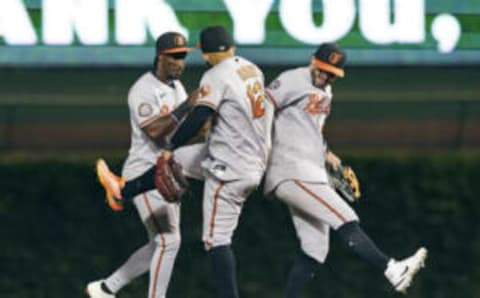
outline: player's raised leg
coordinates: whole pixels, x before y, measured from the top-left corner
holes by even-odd
[[[420,269],[424,267],[427,254],[427,250],[423,247],[418,249],[416,253],[410,257],[400,261],[395,260],[394,258],[388,257],[380,250],[360,226],[358,221],[352,221],[340,226],[337,231],[346,244],[358,255],[372,266],[381,270],[392,285],[396,291],[404,293],[411,284],[415,275]]]
[[[313,183],[308,183],[297,181],[288,181],[280,185],[277,189],[277,194],[280,199],[288,204],[291,208],[299,210],[304,218],[310,217],[325,222],[335,231],[351,250],[372,266],[382,271],[395,289],[400,292],[405,292],[410,285],[415,275],[419,269],[423,267],[428,251],[424,248],[420,248],[413,256],[402,261],[398,261],[388,256],[381,250],[377,246],[363,230],[360,225],[358,217],[351,207],[327,184]],[[302,234],[302,232],[297,232],[301,242],[308,241],[308,237],[311,237],[310,233],[307,231]],[[303,245],[302,248],[308,254]],[[299,229],[304,231],[304,228]]]
[[[428,252],[426,248],[422,247],[417,250],[415,254],[405,259],[398,261],[391,259],[389,262],[385,271],[385,275],[397,292],[405,293],[412,282],[414,277],[419,270],[425,266],[425,261],[427,257]]]
[[[97,177],[100,183],[104,189],[107,203],[112,210],[117,211],[121,211],[123,208],[121,191],[125,184],[125,180],[111,172],[105,160],[103,159],[98,159],[96,163],[96,171]]]
[[[130,201],[136,196],[145,192],[155,189],[155,185],[154,181],[155,177],[155,166],[150,167],[148,170],[136,177],[127,181],[122,177],[118,176],[111,171],[104,159],[98,159],[96,165],[96,169],[98,180],[104,189],[107,203],[112,210],[117,211],[123,210],[123,203]]]

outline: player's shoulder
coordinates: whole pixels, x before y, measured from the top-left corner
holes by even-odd
[[[128,95],[128,101],[131,105],[133,102],[154,96],[154,88],[152,88],[156,86],[155,78],[152,72],[149,71],[140,76],[132,85],[129,90]]]
[[[212,67],[210,68],[203,73],[201,78],[202,80],[208,78],[214,77],[216,76],[218,72],[218,68]]]
[[[213,67],[206,71],[203,75],[201,81],[204,82],[209,82],[213,84],[219,85],[223,83],[227,83],[229,78],[231,78],[237,75],[242,75],[242,71],[247,71],[256,75],[263,77],[263,72],[257,65],[250,61],[242,57],[238,56],[234,56],[225,60]]]
[[[279,89],[280,85],[282,88],[280,89],[295,89],[299,88],[301,89],[305,87],[310,84],[308,77],[308,67],[299,67],[297,68],[289,69],[282,72],[269,84],[269,88],[274,89]]]
[[[279,77],[277,78],[287,80],[292,80],[292,79],[296,81],[302,80],[306,80],[307,78],[308,73],[309,69],[308,67],[296,67],[298,68],[289,69],[280,73]]]
[[[257,67],[255,63],[254,63],[248,59],[240,56],[235,56],[230,59],[231,63],[242,66],[247,65],[252,65],[256,67]]]
[[[251,61],[243,57],[239,56],[234,56],[232,62],[234,65],[235,69],[242,68],[246,69],[245,68],[254,70],[259,74],[263,75],[263,72],[258,65],[257,65]]]
[[[229,73],[229,69],[224,62],[221,63],[216,65],[210,68],[204,72],[200,80],[201,84],[206,83],[210,84],[219,85],[225,80],[223,79],[230,77]]]
[[[206,73],[213,74],[217,74],[215,75],[222,74],[232,72],[236,72],[239,68],[248,67],[255,68],[258,72],[262,72],[258,66],[249,60],[245,58],[238,56],[234,56],[225,60],[208,70]]]
[[[143,74],[139,77],[135,81],[130,88],[130,89],[129,93],[141,91],[143,89],[147,87],[151,87],[155,82],[154,81],[154,76],[151,71],[148,71]]]

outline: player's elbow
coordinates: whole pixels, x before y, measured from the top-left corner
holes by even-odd
[[[149,125],[143,128],[142,129],[147,136],[153,141],[157,144],[161,144],[159,145],[165,144],[166,140],[166,136],[172,132],[176,125],[172,122],[166,122],[164,123],[160,123]]]

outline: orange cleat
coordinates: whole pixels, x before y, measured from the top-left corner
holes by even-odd
[[[103,187],[105,191],[106,195],[106,201],[109,206],[112,210],[117,212],[123,210],[123,207],[121,191],[125,185],[125,179],[116,175],[110,171],[110,170],[104,159],[98,159],[96,163],[96,171],[98,179],[100,183]]]

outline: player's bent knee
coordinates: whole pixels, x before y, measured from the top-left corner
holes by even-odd
[[[159,234],[155,235],[155,242],[157,246],[159,246],[163,247],[167,250],[176,250],[178,251],[181,245],[181,236],[178,232],[174,234]]]

